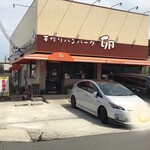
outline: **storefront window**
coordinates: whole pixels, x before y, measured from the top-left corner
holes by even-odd
[[[94,79],[96,78],[94,72],[95,74],[96,70],[95,72],[96,64],[86,63],[63,63],[63,67],[64,79],[69,79],[67,78],[72,79]]]
[[[134,66],[130,65],[124,65],[110,64],[102,64],[102,74],[109,74],[111,72],[115,73],[113,74],[118,73],[140,73],[142,69],[142,66],[138,66],[132,65]]]
[[[30,63],[30,78],[36,78],[36,65],[35,62],[34,64],[32,60]]]

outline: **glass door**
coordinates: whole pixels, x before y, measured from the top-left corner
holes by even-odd
[[[48,94],[55,93],[60,93],[61,91],[61,81],[62,77],[61,72],[61,63],[57,62],[59,63],[47,62],[47,67],[46,65],[47,70],[45,71],[47,71],[46,80],[46,91]]]

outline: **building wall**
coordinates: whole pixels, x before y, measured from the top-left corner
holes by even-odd
[[[36,69],[36,78],[30,78],[30,66],[29,64],[25,65],[26,66],[22,68],[24,68],[22,71],[22,86],[26,85],[25,84],[25,82],[24,78],[25,72],[23,72],[27,70],[27,84],[30,85],[33,83],[39,83],[40,85],[40,89],[44,89],[45,91],[45,86],[46,72],[46,61],[36,61],[36,66],[37,64]]]
[[[0,64],[0,75],[3,75],[4,73],[4,65],[2,64]]]
[[[12,66],[11,65],[7,63],[9,62],[0,62],[0,76],[10,76],[11,75],[11,71],[8,69]]]
[[[20,72],[20,84],[19,82],[20,86],[19,84],[20,87],[25,87],[26,85],[25,79],[28,78],[28,72],[27,74],[28,69],[28,65],[27,64],[23,64],[25,65],[22,65],[22,70]],[[27,84],[28,84],[28,83],[27,82]]]
[[[48,35],[52,36],[54,35],[60,37],[66,37],[83,39],[88,40],[93,40],[97,41],[101,35],[109,35],[111,40],[117,41],[117,43],[128,44],[132,44],[144,46],[148,46],[148,16],[146,15],[131,13],[130,12],[111,9],[100,7],[95,6],[91,7],[91,5],[83,4],[61,0],[38,0],[38,14],[37,35]]]
[[[97,80],[101,80],[102,68],[102,64],[98,63],[97,66]]]
[[[40,88],[41,90],[45,90],[45,84],[46,80],[45,82],[46,78],[46,72],[47,74],[46,69],[46,61],[38,61],[38,65],[39,71],[38,69],[39,73],[39,78]]]

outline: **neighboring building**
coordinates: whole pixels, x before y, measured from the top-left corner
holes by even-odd
[[[105,76],[102,74],[107,74],[111,72],[115,73],[118,72],[132,72],[140,73],[143,66],[150,66],[150,62],[148,60],[148,39],[149,17],[148,15],[135,13],[97,6],[90,6],[92,5],[66,0],[51,0],[47,1],[43,0],[35,0],[10,38],[16,45],[18,47],[23,49],[10,48],[10,62],[15,65],[20,63],[23,67],[20,71],[19,86],[25,86],[27,80],[27,84],[40,83],[40,89],[44,90],[48,93],[63,92],[65,87],[83,78],[99,80]]]
[[[11,75],[11,71],[9,69],[12,65],[9,64],[9,62],[5,62],[1,61],[0,64],[0,76],[10,76]]]
[[[143,74],[150,74],[150,66],[143,66],[142,71]],[[148,61],[150,61],[150,40],[148,40]]]

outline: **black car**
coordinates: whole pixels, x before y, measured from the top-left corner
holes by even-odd
[[[131,74],[124,73],[120,74],[115,74],[114,77],[114,81],[116,81],[122,84],[127,87],[133,91],[138,92],[149,94],[150,94],[150,75],[136,74]]]

